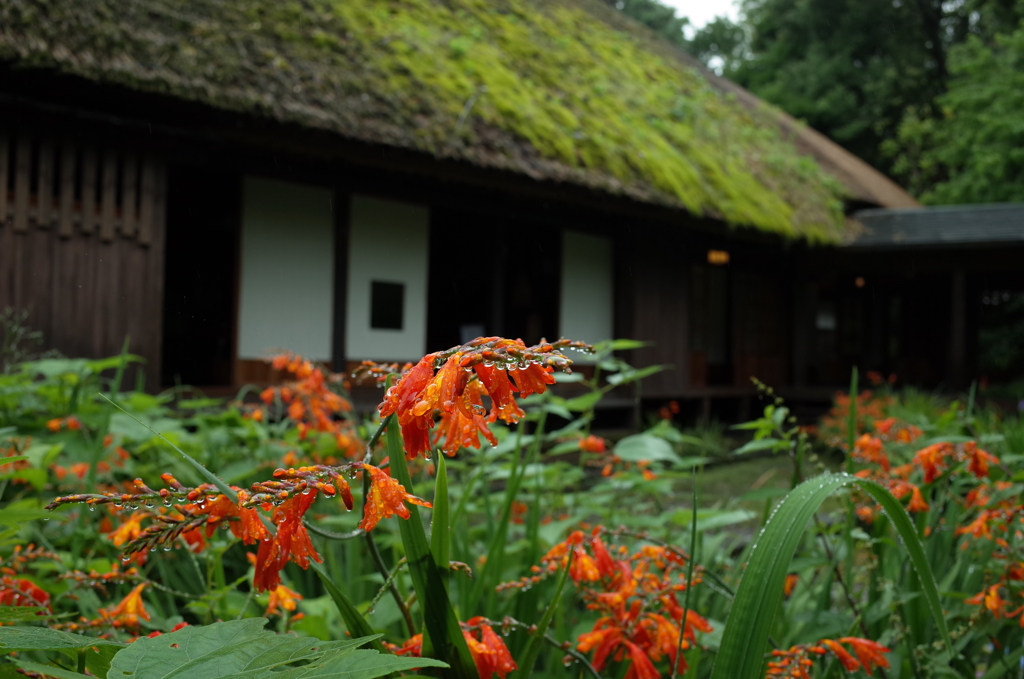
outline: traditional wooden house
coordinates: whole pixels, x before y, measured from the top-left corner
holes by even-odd
[[[794,277],[857,232],[847,215],[856,209],[914,207],[916,201],[889,180],[833,143],[721,78],[598,0],[350,0],[344,3],[198,0],[0,0],[0,304],[26,308],[52,345],[72,356],[117,354],[128,335],[132,351],[145,356],[148,388],[182,382],[208,387],[266,380],[265,354],[279,347],[339,366],[361,359],[401,360],[481,334],[566,336],[591,341],[613,336],[649,340],[631,360],[675,366],[644,384],[644,396],[666,398],[745,394],[752,374],[779,385],[807,382],[803,297]]]

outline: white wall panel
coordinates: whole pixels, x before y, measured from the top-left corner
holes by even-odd
[[[346,357],[350,360],[402,361],[420,359],[426,352],[426,335],[429,211],[424,207],[354,195],[350,201],[351,209],[349,227],[349,256],[346,319]],[[371,286],[373,281],[405,285],[401,329],[383,329],[371,327]]]
[[[313,360],[329,360],[332,354],[334,232],[330,190],[247,176],[244,181],[241,247],[241,283],[238,326],[238,357],[242,359],[259,359],[278,349],[293,351]]]
[[[563,240],[562,270],[559,332],[562,337],[593,343],[612,338],[613,326],[613,252],[611,239],[604,237],[566,231]]]

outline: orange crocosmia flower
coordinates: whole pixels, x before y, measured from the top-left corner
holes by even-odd
[[[926,447],[917,452],[912,462],[924,471],[924,483],[929,484],[939,477],[945,469],[945,459],[952,451],[952,447],[949,443],[943,442],[939,442]]]
[[[394,479],[385,471],[371,465],[363,464],[362,466],[371,476],[370,490],[365,503],[364,516],[359,525],[365,531],[372,530],[380,520],[396,515],[404,519],[410,518],[410,513],[404,502],[406,502],[430,508],[432,504],[406,492],[404,486]]]
[[[48,608],[50,599],[49,593],[39,587],[32,581],[24,578],[18,579],[7,575],[0,577],[0,605],[7,606],[19,606]]]
[[[401,656],[421,657],[422,653],[423,635],[422,633],[414,635],[400,646],[384,643],[393,654]]]
[[[143,531],[141,521],[150,515],[144,511],[138,511],[133,513],[128,517],[124,519],[121,525],[110,533],[108,535],[113,545],[120,548],[125,544],[135,539],[141,535]]]
[[[273,510],[271,520],[277,527],[277,532],[273,539],[261,541],[258,548],[254,579],[254,585],[258,592],[273,590],[280,584],[280,572],[290,559],[304,569],[308,568],[310,559],[321,563],[321,558],[315,549],[303,522],[303,517],[315,500],[318,491],[314,490],[308,494],[297,494],[286,500]]]
[[[268,618],[272,615],[281,614],[281,610],[292,611],[296,610],[298,601],[304,599],[301,595],[282,584],[280,584],[271,591],[269,601],[264,616]]]
[[[856,514],[859,519],[869,524],[873,523],[875,511],[872,507],[864,505],[856,507]]]
[[[978,478],[984,478],[988,476],[989,463],[999,465],[999,459],[978,447],[976,442],[971,441],[964,444],[964,451],[968,457],[968,471]]]
[[[502,638],[494,632],[483,617],[474,617],[466,622],[466,627],[479,629],[480,639],[476,638],[472,629],[463,629],[463,635],[475,663],[480,679],[490,679],[496,674],[503,679],[510,673],[516,670],[517,666]]]
[[[837,641],[830,639],[822,639],[821,645],[828,648],[836,657],[843,666],[846,671],[851,672],[855,671],[860,668],[860,663]]]
[[[788,597],[792,594],[799,579],[799,575],[791,573],[786,575],[784,587],[784,596]]]
[[[412,458],[428,452],[430,447],[429,430],[433,423],[433,413],[425,417],[422,413],[418,415],[413,412],[422,394],[433,379],[433,364],[437,354],[428,354],[400,378],[388,391],[383,402],[380,406],[380,415],[384,417],[397,413],[407,457]]]
[[[844,643],[849,644],[853,649],[864,670],[869,676],[873,674],[873,667],[889,668],[890,664],[888,660],[883,654],[890,652],[890,649],[874,641],[868,639],[853,637],[841,637],[838,641]]]
[[[930,509],[930,505],[925,501],[918,486],[911,484],[907,484],[911,489],[911,499],[907,506],[907,510],[913,512],[927,511]]]
[[[889,471],[890,467],[889,459],[884,451],[882,440],[865,433],[856,442],[853,454],[855,459],[864,462],[879,464],[885,471]]]
[[[47,421],[46,424],[47,429],[52,432],[58,432],[61,428],[62,424],[62,420],[59,418],[55,418]]]
[[[480,434],[492,445],[497,445],[497,439],[490,430],[486,421],[482,414],[486,411],[483,405],[482,396],[486,393],[480,380],[473,380],[466,385],[462,396],[458,397],[457,406],[449,411],[441,408],[441,418],[434,435],[433,445],[440,446],[446,455],[454,456],[461,447],[480,449]]]
[[[577,583],[584,581],[598,581],[601,577],[601,573],[594,558],[587,554],[582,546],[579,546],[574,549],[574,556],[570,568],[570,577]]]
[[[90,467],[89,463],[81,462],[73,464],[69,467],[69,471],[73,474],[79,479],[84,479],[88,472]]]
[[[140,618],[149,621],[152,617],[145,609],[141,594],[147,583],[143,582],[138,585],[115,607],[107,609],[101,608],[99,612],[102,618],[110,621],[116,627],[138,627]]]
[[[966,600],[966,603],[973,605],[983,605],[994,617],[998,619],[1002,617],[1009,603],[1007,600],[1002,599],[999,591],[1002,585],[1001,581],[987,588],[978,594]]]
[[[225,521],[235,537],[242,540],[244,544],[254,544],[262,540],[269,535],[256,510],[240,506],[249,498],[247,491],[235,488],[238,493],[239,505],[234,504],[226,495],[219,495],[213,500],[207,501],[204,506],[203,511],[208,517],[205,532],[207,538],[213,535],[215,528]]]
[[[641,647],[631,641],[626,641],[625,645],[631,660],[632,661],[624,679],[660,679],[661,675],[655,667],[648,656]]]
[[[583,653],[595,650],[592,662],[594,669],[600,672],[604,667],[609,657],[623,640],[623,633],[611,617],[602,617],[596,621],[592,631],[580,634],[577,641],[577,650]]]
[[[71,416],[65,419],[64,424],[69,430],[76,431],[81,430],[82,426],[80,421],[74,416]]]

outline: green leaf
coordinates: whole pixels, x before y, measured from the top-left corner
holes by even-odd
[[[659,437],[647,434],[639,434],[624,437],[614,446],[614,454],[623,460],[632,462],[649,461],[667,461],[677,464],[681,461],[668,442]]]
[[[19,659],[14,660],[19,667],[27,671],[34,672],[55,679],[91,679],[88,675],[82,674],[75,671],[68,670],[52,665],[47,665]]]
[[[2,626],[0,630],[0,649],[7,651],[48,650],[68,650],[106,645],[125,646],[119,642],[95,638],[42,627],[14,626]]]
[[[311,568],[319,577],[327,592],[337,607],[350,633],[359,637],[365,637],[373,635],[373,629],[344,592],[334,582],[321,564],[311,560],[310,564]],[[377,638],[370,642],[372,647],[379,651],[383,651],[384,647]]]
[[[1019,664],[1024,656],[1024,647],[1021,647],[1006,655],[993,657],[990,663],[991,667],[980,679],[1000,679],[1006,676],[1011,672],[1019,670]]]
[[[567,409],[574,412],[584,412],[591,409],[599,402],[603,395],[601,391],[594,391],[566,400],[564,404]]]
[[[329,652],[337,653],[352,649],[369,641],[366,637],[349,641],[325,642],[315,638],[276,634],[262,629],[268,621],[264,618],[251,618],[198,626],[192,626],[153,638],[141,637],[113,657],[107,679],[170,679],[174,677],[200,677],[204,679],[245,676],[280,676],[269,671],[296,662],[316,661]]]
[[[634,382],[667,369],[672,366],[662,365],[654,365],[643,368],[624,370],[621,372],[609,375],[606,379],[609,384],[617,386],[623,384]]]
[[[63,614],[59,616],[52,615],[45,609],[33,606],[0,606],[0,623],[44,621],[66,616],[71,614]]]
[[[399,528],[414,589],[423,611],[425,627],[424,654],[430,648],[439,659],[451,666],[451,676],[457,679],[478,679],[476,667],[464,638],[441,575],[431,552],[417,506],[410,506],[410,519],[399,520]],[[406,459],[397,418],[392,418],[387,425],[386,441],[391,470],[395,479],[408,490],[413,486]]]
[[[448,492],[446,464],[443,454],[439,450],[435,454],[436,476],[430,541],[432,554],[446,587],[450,578],[450,506]]]
[[[251,675],[255,679],[315,679],[372,679],[390,674],[395,672],[425,667],[449,667],[446,663],[430,658],[402,657],[370,650],[355,650],[328,654],[318,661],[300,668],[295,668],[284,671],[267,672],[257,675]],[[250,675],[240,675],[238,679],[248,679]]]
[[[557,609],[572,562],[572,552],[570,552],[569,559],[565,567],[560,574],[556,584],[555,592],[540,621],[532,634],[520,660],[519,667],[515,675],[515,679],[527,679],[531,676],[542,646],[544,642],[544,638]]]
[[[773,438],[765,438],[761,439],[756,439],[749,442],[734,451],[733,455],[739,455],[766,450],[774,449],[780,444],[785,444],[781,440]]]
[[[952,655],[952,645],[943,614],[934,577],[914,526],[900,502],[879,484],[846,474],[826,474],[806,481],[789,493],[776,509],[752,550],[729,615],[711,679],[762,679],[764,675],[764,653],[773,620],[782,602],[785,578],[804,529],[824,500],[835,491],[846,486],[856,485],[880,504],[902,540],[915,570],[923,593],[944,642]]]
[[[757,517],[756,513],[746,510],[723,510],[697,509],[697,531],[699,532],[747,522]],[[693,512],[689,509],[680,509],[673,513],[669,519],[680,526],[689,526],[693,519]]]
[[[5,508],[0,511],[0,524],[10,526],[19,526],[30,521],[44,519],[49,519],[54,516],[51,512],[43,509],[21,508]]]
[[[650,345],[650,342],[628,339],[618,339],[607,342],[608,343],[603,342],[594,346],[601,349],[608,348],[614,351],[623,350],[631,350],[641,348]]]

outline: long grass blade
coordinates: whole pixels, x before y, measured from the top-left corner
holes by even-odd
[[[536,631],[532,632],[519,664],[519,668],[514,676],[514,679],[527,679],[531,676],[545,638],[545,634],[553,619],[561,598],[567,577],[571,567],[572,557],[572,551],[570,551],[568,560],[557,581],[554,594],[541,619],[537,626]]]
[[[920,587],[951,658],[954,654],[952,644],[944,619],[935,579],[918,536],[908,515],[898,500],[879,484],[845,474],[828,474],[808,480],[789,493],[780,504],[766,526],[752,551],[724,630],[722,641],[711,679],[762,679],[764,675],[764,656],[772,624],[783,598],[785,577],[806,526],[825,499],[839,488],[856,485],[879,503],[896,530],[918,575]]]
[[[424,642],[424,656],[429,652],[437,659],[447,663],[451,666],[444,676],[456,679],[477,679],[478,675],[439,569],[436,563],[424,530],[418,507],[410,506],[410,519],[399,521],[400,533],[415,591],[424,614],[425,637]],[[387,426],[387,450],[393,477],[407,489],[412,489],[412,480],[408,469],[397,419],[392,419]]]
[[[347,596],[329,576],[322,564],[311,561],[310,566],[319,577],[326,590],[338,608],[352,637],[376,636],[373,629]],[[375,649],[381,652],[387,652],[380,642],[378,637],[369,644]]]
[[[446,464],[443,454],[439,451],[435,451],[435,492],[433,500],[433,509],[430,540],[432,553],[435,563],[447,591],[450,574],[451,531],[450,524],[450,508],[448,490]]]

